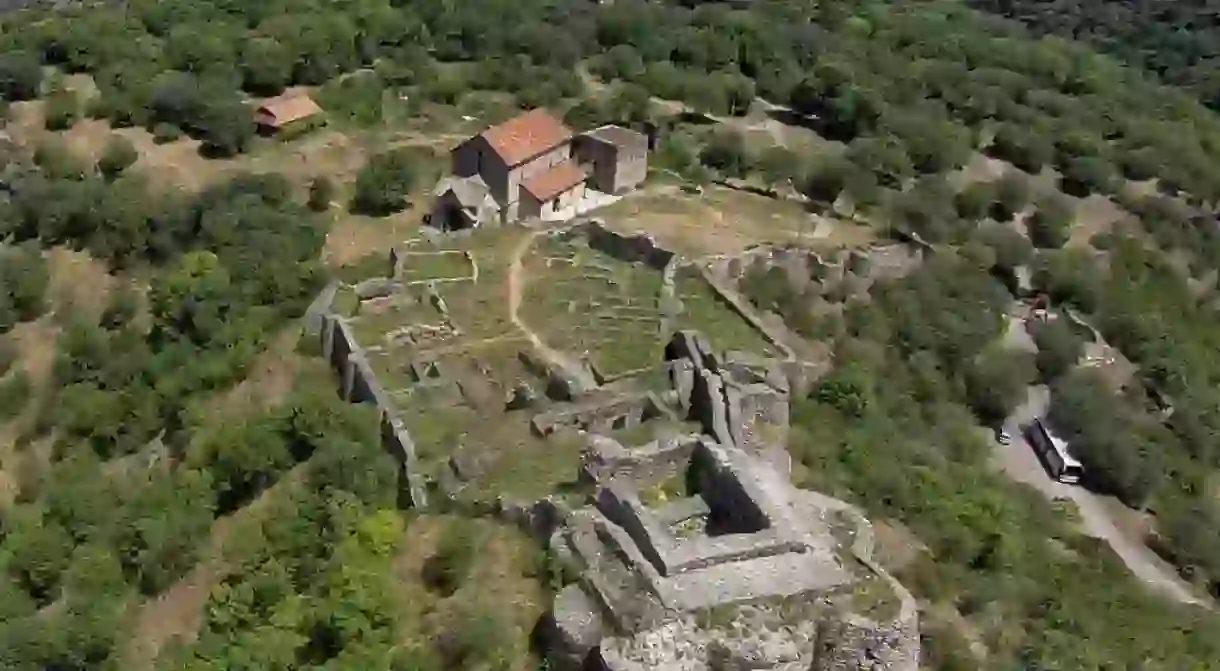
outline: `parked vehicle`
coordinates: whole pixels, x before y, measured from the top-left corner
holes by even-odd
[[[1052,477],[1061,482],[1069,484],[1075,484],[1079,482],[1083,474],[1083,465],[1069,453],[1067,442],[1056,436],[1042,419],[1035,419],[1028,432],[1029,442],[1040,458],[1044,466]]]

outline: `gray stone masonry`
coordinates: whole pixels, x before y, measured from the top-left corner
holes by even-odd
[[[663,270],[674,257],[674,253],[658,246],[647,233],[637,233],[633,235],[624,235],[607,227],[603,221],[596,219],[587,221],[578,231],[586,236],[590,247],[616,259],[632,263],[640,263],[657,270]]]
[[[330,363],[340,380],[339,391],[341,397],[353,403],[368,403],[377,407],[379,428],[383,446],[398,460],[402,469],[402,495],[409,506],[424,507],[427,501],[426,486],[417,468],[415,446],[404,423],[398,416],[396,406],[380,384],[368,362],[364,349],[357,343],[350,327],[344,318],[331,314],[325,314],[321,321],[320,335],[323,355]]]
[[[917,671],[919,654],[917,609],[914,598],[872,560],[871,527],[854,509],[834,499],[796,489],[789,483],[790,457],[761,427],[787,428],[792,376],[772,362],[714,353],[700,334],[680,331],[665,349],[678,402],[703,426],[704,436],[679,437],[631,449],[605,436],[589,435],[581,477],[598,487],[593,507],[574,511],[551,540],[555,555],[570,558],[581,569],[580,581],[559,596],[552,619],[555,644],[548,657],[556,671],[595,669],[610,671],[703,671],[738,669],[781,671]],[[657,472],[672,474],[681,468],[694,495],[651,508],[640,501],[635,482],[656,480]],[[868,590],[887,589],[900,604],[893,620],[877,621],[852,610],[857,582],[868,581]],[[841,547],[830,529],[831,517],[857,524],[851,548]],[[810,607],[794,620],[786,603],[793,599]],[[731,624],[714,624],[727,616]]]
[[[307,309],[304,316],[304,329],[306,334],[310,336],[318,336],[321,332],[325,316],[330,313],[333,303],[341,284],[338,280],[333,280],[324,287]]]

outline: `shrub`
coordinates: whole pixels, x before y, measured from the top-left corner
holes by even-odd
[[[113,135],[108,141],[97,164],[98,169],[105,177],[113,179],[137,161],[139,155],[133,144],[123,136]]]
[[[159,123],[154,126],[152,131],[155,144],[165,144],[179,140],[182,136],[183,132],[178,126],[167,123]]]
[[[68,90],[59,90],[49,95],[46,99],[44,123],[47,130],[58,131],[69,129],[80,119],[80,102],[75,93]]]
[[[328,178],[324,176],[318,176],[311,182],[309,190],[308,207],[315,212],[322,212],[329,209],[335,194],[335,187],[332,181]]]
[[[456,592],[469,573],[475,558],[475,540],[465,525],[455,525],[448,528],[440,541],[434,554],[426,560],[422,569],[422,578],[427,585],[446,597]]]
[[[404,148],[392,150],[372,156],[357,176],[353,203],[355,210],[372,215],[383,216],[405,209],[409,192],[414,183],[417,172],[417,163],[411,149]]]

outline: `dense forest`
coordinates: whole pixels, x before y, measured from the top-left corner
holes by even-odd
[[[1217,75],[1217,67],[1220,63],[1220,25],[1214,8],[1206,3],[1162,1],[1122,2],[1059,0],[972,0],[971,6],[1019,20],[1036,32],[1084,42],[1162,77],[1165,81],[1189,89],[1211,108],[1220,107],[1220,79]]]
[[[838,493],[914,529],[927,548],[902,577],[933,608],[924,640],[931,669],[980,668],[970,643],[987,651],[986,668],[1206,670],[1220,655],[1216,618],[1164,604],[1143,593],[1105,548],[1073,532],[1063,514],[990,470],[976,428],[1010,412],[1028,381],[1051,383],[1058,415],[1099,488],[1158,516],[1156,547],[1205,590],[1220,585],[1220,513],[1215,506],[1215,474],[1220,466],[1220,370],[1213,354],[1220,317],[1206,287],[1220,268],[1220,241],[1213,212],[1220,199],[1220,120],[1194,98],[1215,103],[1206,30],[1153,29],[1154,21],[1193,9],[1068,6],[1022,11],[1015,2],[988,8],[1091,43],[1192,90],[1190,94],[1071,40],[1033,37],[1020,25],[951,2],[818,4],[763,0],[745,10],[715,3],[380,0],[277,2],[135,1],[0,17],[0,105],[42,98],[52,132],[70,128],[85,116],[148,129],[160,143],[190,134],[217,161],[253,149],[255,133],[246,98],[310,85],[339,124],[376,125],[385,92],[463,110],[491,94],[509,94],[516,106],[564,109],[573,125],[652,120],[670,126],[654,163],[691,179],[757,177],[771,188],[789,181],[817,204],[849,199],[874,222],[942,249],[914,275],[876,287],[871,302],[795,294],[773,278],[754,277],[748,293],[803,334],[835,346],[836,370],[795,407],[794,456],[806,467],[803,484]],[[281,481],[293,486],[248,533],[237,569],[211,597],[196,641],[162,654],[161,669],[496,669],[490,621],[471,613],[436,648],[404,649],[384,584],[405,523],[395,510],[393,465],[376,447],[361,409],[338,405],[323,372],[304,374],[287,401],[235,425],[216,426],[199,410],[202,399],[247,377],[258,354],[297,317],[329,272],[319,259],[335,185],[320,176],[308,193],[277,174],[240,175],[196,193],[157,191],[130,168],[134,149],[115,138],[95,163],[83,162],[56,141],[0,152],[0,423],[36,405],[21,444],[54,443],[49,465],[21,476],[16,503],[0,512],[0,666],[16,669],[116,669],[134,601],[163,593],[196,565],[209,528]],[[1082,348],[1079,334],[1056,325],[1038,332],[1035,362],[993,347],[1015,288],[1015,270],[1029,264],[1036,288],[1085,315],[1141,369],[1120,394],[1073,364]],[[662,98],[715,117],[747,114],[760,98],[783,107],[842,151],[754,150],[730,129],[694,136],[652,104]],[[44,248],[80,248],[131,280],[98,315],[51,314]],[[353,208],[375,215],[402,209],[416,170],[409,155],[389,151],[371,161],[353,186]],[[61,323],[51,380],[38,387],[15,367],[9,330],[39,317]],[[1075,197],[1108,195],[1138,222],[1068,249]],[[979,151],[1018,167],[1002,178],[958,188],[950,177]],[[61,74],[91,74],[99,94],[85,102],[58,84]],[[455,536],[442,554],[467,565],[469,540]],[[971,642],[940,606],[970,619]],[[1200,11],[1172,25],[1201,26]],[[1056,188],[1034,187],[1033,175],[1047,176]],[[1020,217],[1030,239],[1008,225]],[[122,467],[149,458],[147,470]]]

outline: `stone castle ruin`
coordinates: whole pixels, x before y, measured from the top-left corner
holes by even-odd
[[[631,377],[577,385],[570,374],[522,350],[519,364],[547,390],[539,394],[525,381],[504,390],[503,413],[493,421],[524,421],[536,441],[576,436],[585,446],[575,478],[580,498],[557,493],[537,501],[493,500],[469,505],[514,522],[546,542],[567,578],[540,633],[552,669],[623,671],[781,670],[785,671],[918,670],[918,609],[909,593],[872,560],[872,528],[857,510],[840,501],[792,486],[787,450],[790,398],[804,392],[811,367],[785,351],[786,360],[717,349],[697,330],[673,332],[655,369],[663,384],[638,384]],[[339,393],[348,401],[375,405],[383,443],[401,464],[402,504],[417,508],[455,505],[454,487],[479,469],[479,452],[452,445],[445,472],[425,476],[399,401],[417,394],[472,396],[440,363],[423,355],[421,323],[400,323],[358,333],[381,335],[362,344],[357,336],[361,323],[332,310],[336,289],[325,290],[307,317],[339,379]],[[669,272],[676,257],[644,235],[623,236],[593,222],[579,228],[591,246],[611,256]],[[390,276],[356,285],[362,306],[402,299],[402,254],[394,253]],[[674,427],[635,444],[623,435],[656,423]],[[438,290],[426,283],[426,293],[438,313],[448,317]],[[393,380],[384,379],[386,354],[397,351]],[[724,269],[708,267],[704,275],[711,284],[724,277]],[[732,311],[757,319],[740,300]]]
[[[605,436],[590,433],[582,477],[597,488],[589,506],[568,513],[550,539],[552,551],[579,571],[579,578],[559,592],[547,630],[551,668],[615,671],[745,669],[819,671],[871,669],[914,670],[918,668],[918,612],[911,594],[871,560],[871,527],[847,504],[793,487],[788,481],[787,459],[781,444],[768,443],[766,426],[787,428],[787,384],[780,371],[737,368],[709,349],[701,335],[687,332],[676,335],[670,353],[681,357],[673,369],[675,392],[703,433],[657,440],[638,447],[626,447]],[[684,495],[646,505],[640,493],[665,474],[680,480]],[[847,528],[854,540],[845,544],[831,528]]]

